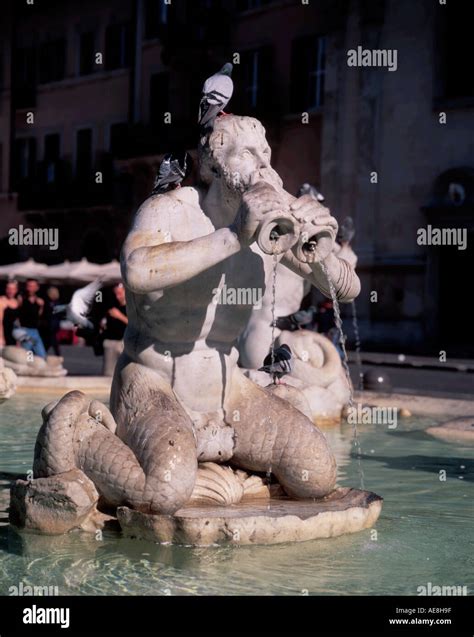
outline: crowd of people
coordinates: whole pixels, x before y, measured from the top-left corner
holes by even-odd
[[[50,348],[56,356],[61,356],[60,345],[62,331],[61,326],[64,316],[58,311],[62,292],[55,286],[50,285],[45,288],[43,294],[40,293],[40,283],[35,279],[28,279],[21,290],[18,282],[14,280],[8,281],[5,286],[4,294],[0,296],[0,348],[10,345],[18,345],[46,360]],[[125,290],[121,282],[113,287],[109,300],[104,303],[96,303],[90,312],[94,319],[94,329],[88,335],[71,325],[67,326],[80,336],[87,342],[97,343],[106,340],[122,340],[128,320],[126,311]]]

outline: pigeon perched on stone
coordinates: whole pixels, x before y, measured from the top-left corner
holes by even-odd
[[[97,292],[102,286],[102,281],[98,279],[75,291],[69,304],[65,305],[58,305],[53,308],[53,314],[65,313],[67,319],[76,325],[88,329],[94,329],[93,323],[87,318],[89,314]]]
[[[349,216],[344,219],[344,220],[339,226],[337,235],[336,239],[338,243],[346,242],[350,243],[353,238],[355,233],[355,229],[353,219]]]
[[[293,331],[305,328],[311,329],[317,309],[313,306],[311,306],[306,310],[300,310],[290,315],[283,317],[278,317],[276,321],[276,328],[283,330]]]
[[[232,63],[226,63],[219,72],[213,75],[206,80],[203,87],[200,105],[198,122],[202,129],[212,128],[216,118],[223,110],[231,99],[233,92],[233,82],[231,78],[233,67]]]
[[[289,316],[291,321],[295,325],[296,329],[300,329],[312,323],[316,312],[317,311],[315,306],[311,306],[306,310],[300,310]]]
[[[186,151],[182,155],[170,153],[166,154],[161,163],[157,174],[151,195],[163,193],[180,187],[182,181],[188,174],[191,162],[191,157]]]
[[[293,367],[293,359],[291,350],[289,346],[285,344],[283,344],[272,353],[271,351],[264,360],[264,365],[257,371],[262,371],[272,375],[275,384],[285,375],[291,372]]]
[[[298,199],[304,195],[308,194],[314,199],[319,202],[324,202],[325,198],[317,189],[316,187],[308,183],[303,183],[300,187],[297,194]]]

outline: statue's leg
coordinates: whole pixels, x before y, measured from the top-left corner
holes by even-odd
[[[116,424],[112,415],[106,407],[97,401],[89,401],[82,392],[74,391],[68,393],[60,400],[46,406],[42,413],[44,421],[38,435],[35,448],[34,477],[39,478],[57,475],[77,468],[82,470],[93,482],[101,495],[111,506],[126,505],[145,512],[172,514],[189,500],[194,487],[197,469],[196,450],[190,424],[182,409],[165,393],[161,396],[150,397],[145,406],[137,404],[132,408],[130,403],[131,416],[128,430],[122,431],[125,441],[115,434]],[[133,390],[126,396],[133,398]]]
[[[197,462],[196,443],[191,421],[177,400],[166,380],[154,372],[142,366],[127,360],[126,355],[122,355],[117,365],[113,381],[111,399],[111,411],[117,423],[117,435],[132,450],[145,474],[145,487],[142,500],[152,503],[151,508],[155,511],[170,513],[174,512],[188,501],[193,491],[197,472]]]
[[[309,498],[322,497],[334,489],[336,478],[336,464],[334,456],[323,434],[306,416],[287,402],[267,392],[245,377],[237,368],[234,374],[232,389],[228,398],[228,411],[232,419],[235,432],[235,444],[232,462],[245,469],[257,471],[271,471],[289,495],[298,498]]]

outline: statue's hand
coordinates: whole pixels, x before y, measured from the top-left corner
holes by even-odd
[[[304,195],[293,202],[290,206],[290,210],[293,215],[299,222],[304,224],[309,222],[316,226],[330,227],[334,230],[334,234],[337,234],[338,228],[338,222],[331,214],[329,209],[309,195]]]
[[[324,253],[330,253],[333,249],[338,229],[338,225],[337,221],[331,214],[329,209],[309,195],[304,195],[293,202],[290,206],[290,211],[293,216],[301,225],[301,233],[309,238],[327,229],[328,231],[324,240],[325,244]],[[294,255],[301,261],[307,263],[312,263],[317,260],[316,253],[305,253],[298,249],[297,243],[292,250]]]
[[[256,232],[260,222],[267,213],[277,210],[281,210],[283,205],[281,193],[279,193],[270,185],[264,182],[259,182],[252,186],[243,194],[241,203],[235,219],[231,227],[237,234],[241,243],[247,246],[253,243],[256,238]]]

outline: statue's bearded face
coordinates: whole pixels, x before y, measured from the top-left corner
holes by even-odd
[[[263,181],[272,185],[278,189],[282,188],[282,181],[278,175],[271,166],[271,150],[265,138],[265,131],[258,121],[251,118],[239,118],[238,125],[227,125],[226,118],[222,118],[219,126],[212,135],[210,141],[210,148],[212,157],[213,173],[224,180],[228,189],[234,192],[243,192],[250,186],[259,181]]]

